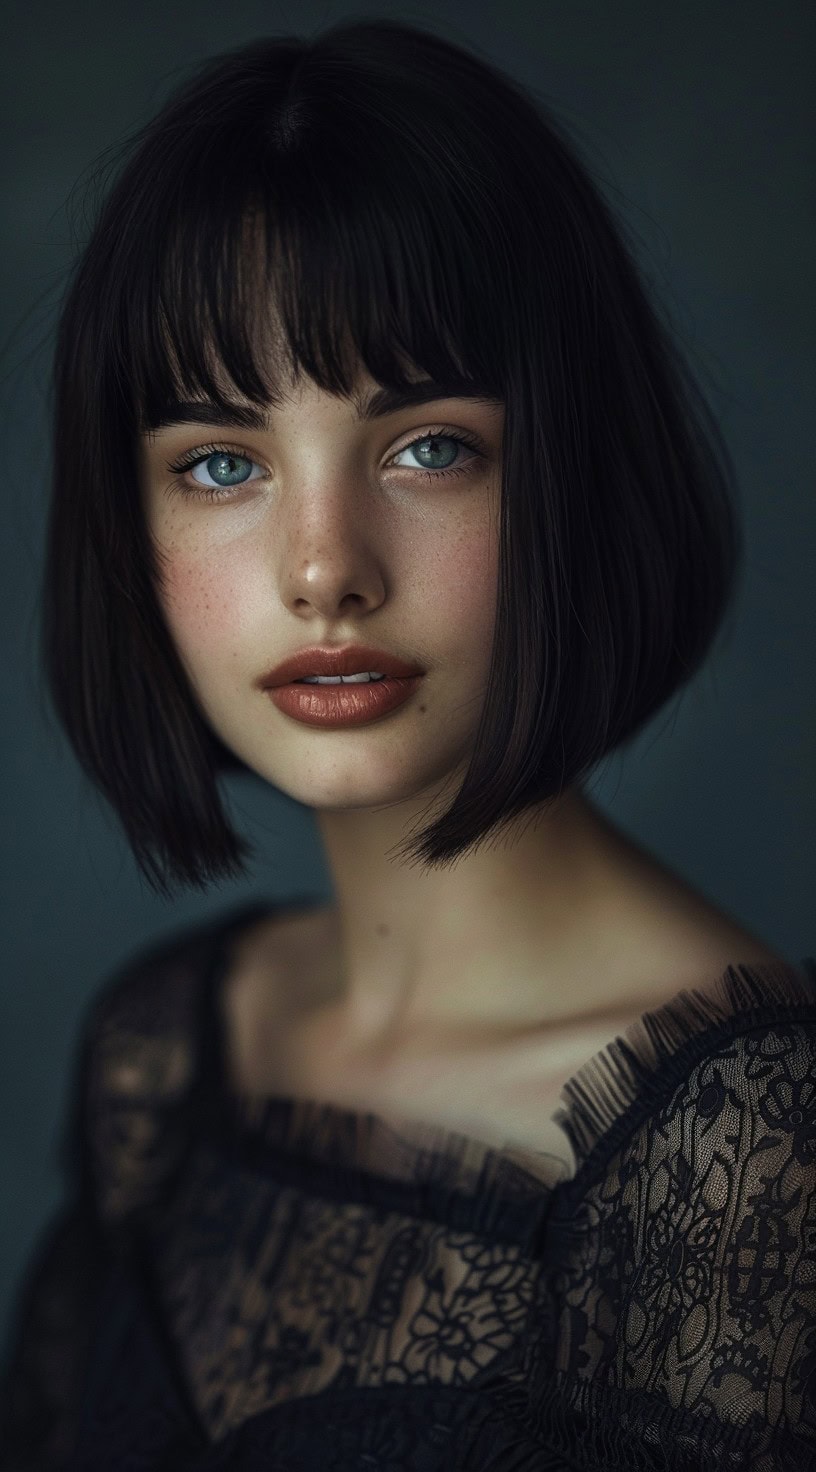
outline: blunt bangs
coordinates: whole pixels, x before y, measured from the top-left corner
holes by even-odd
[[[160,569],[145,526],[137,467],[139,436],[160,426],[175,399],[207,399],[225,411],[242,399],[262,409],[276,406],[301,374],[329,393],[352,397],[361,365],[378,384],[401,390],[420,373],[442,383],[462,378],[505,405],[497,614],[489,687],[466,777],[447,810],[397,851],[408,861],[441,867],[556,799],[637,732],[696,673],[710,648],[733,593],[741,542],[732,501],[733,469],[717,426],[638,275],[625,235],[555,116],[484,59],[430,33],[392,20],[338,23],[313,39],[264,38],[203,63],[123,149],[123,160],[75,268],[61,311],[54,360],[54,467],[42,605],[42,653],[50,697],[81,765],[120,817],[141,874],[166,898],[172,882],[200,887],[240,875],[253,850],[232,828],[220,802],[218,774],[250,769],[221,742],[204,717],[170,638],[156,594]]]
[[[393,138],[368,160],[365,174],[359,168],[361,142],[346,138],[332,117],[306,125],[297,153],[273,170],[261,129],[243,144],[246,154],[238,171],[214,169],[219,182],[211,183],[209,150],[198,160],[202,178],[195,178],[192,164],[180,159],[177,166],[186,188],[154,201],[155,225],[132,244],[133,266],[112,313],[120,326],[115,345],[119,380],[131,386],[132,408],[142,429],[155,428],[172,398],[206,398],[225,408],[239,397],[261,407],[277,406],[293,380],[304,373],[325,391],[351,397],[361,364],[378,383],[400,390],[419,369],[440,382],[458,376],[472,379],[500,399],[511,305],[493,296],[489,309],[477,313],[475,304],[489,299],[494,266],[490,240],[468,224],[464,200],[438,182],[439,209],[405,209],[404,190],[418,195],[423,186],[409,151],[402,168]],[[434,192],[426,169],[424,187]]]

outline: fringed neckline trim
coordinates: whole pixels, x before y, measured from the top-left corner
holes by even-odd
[[[272,908],[253,904],[216,926],[205,982],[202,1081],[215,1130],[246,1165],[321,1194],[370,1202],[385,1208],[426,1214],[526,1241],[558,1196],[558,1215],[569,1215],[570,1205],[628,1136],[721,1040],[773,1022],[816,1022],[816,961],[809,956],[799,964],[732,964],[704,991],[687,987],[661,1007],[646,1012],[577,1070],[559,1092],[562,1103],[552,1116],[567,1136],[576,1160],[572,1175],[563,1163],[554,1176],[552,1156],[520,1146],[497,1147],[447,1126],[357,1111],[321,1100],[242,1094],[232,1089],[225,1065],[219,996],[237,933]]]
[[[553,1116],[569,1137],[576,1159],[575,1179],[586,1176],[600,1150],[606,1160],[615,1150],[623,1135],[637,1123],[636,1113],[646,1115],[678,1085],[701,1057],[717,1048],[719,1041],[776,1022],[816,1021],[816,959],[807,956],[798,966],[779,963],[729,965],[707,991],[687,987],[666,1003],[646,1013],[577,1070],[561,1091],[562,1105]]]

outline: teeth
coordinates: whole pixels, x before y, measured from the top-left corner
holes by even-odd
[[[323,676],[305,677],[299,682],[304,683],[366,683],[383,679],[385,676],[376,672],[362,672],[347,676]]]

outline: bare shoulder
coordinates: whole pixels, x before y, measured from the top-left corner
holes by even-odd
[[[654,915],[654,925],[645,927],[636,939],[631,957],[632,992],[628,993],[620,986],[618,1012],[632,1019],[675,999],[681,991],[694,990],[712,994],[728,969],[742,965],[753,968],[788,966],[787,959],[759,936],[729,916],[704,902],[699,908],[683,903],[676,909],[669,908]]]
[[[615,997],[621,1010],[650,1008],[670,999],[683,989],[713,987],[730,966],[787,966],[787,961],[769,942],[629,834],[607,821],[603,828],[603,851],[607,857],[606,879],[597,925],[598,954],[609,958],[610,997]]]
[[[667,934],[674,938],[681,963],[689,975],[699,974],[700,978],[721,976],[730,965],[775,966],[787,964],[784,957],[755,932],[742,925],[736,919],[692,891],[692,903],[687,902],[685,886],[676,915],[669,910],[666,921]]]

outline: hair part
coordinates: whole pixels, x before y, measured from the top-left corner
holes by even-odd
[[[61,308],[53,368],[53,473],[42,596],[42,658],[51,702],[84,771],[117,812],[141,873],[166,898],[172,883],[200,887],[240,875],[254,850],[227,821],[216,779],[223,773],[250,770],[208,726],[174,646],[156,595],[162,568],[147,530],[138,473],[138,440],[175,396],[274,405],[293,375],[307,374],[324,391],[351,396],[360,363],[378,383],[400,389],[416,370],[442,381],[456,374],[477,381],[505,405],[497,614],[488,689],[466,775],[447,810],[397,850],[406,861],[442,867],[557,798],[635,734],[699,671],[732,598],[742,545],[732,499],[733,467],[712,414],[641,283],[631,249],[565,131],[547,107],[482,58],[430,33],[392,20],[340,23],[311,39],[267,37],[205,61],[123,149],[124,159],[75,267]]]

